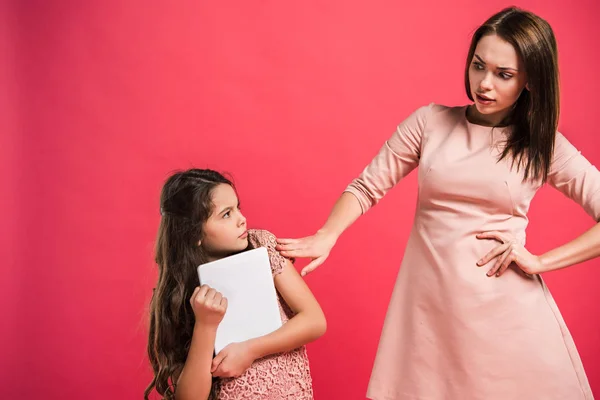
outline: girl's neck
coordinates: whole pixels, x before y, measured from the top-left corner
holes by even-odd
[[[248,248],[240,251],[235,252],[231,252],[219,254],[208,254],[207,252],[206,256],[207,262],[210,262],[217,261],[224,258],[237,254],[241,253],[251,248],[250,245]]]

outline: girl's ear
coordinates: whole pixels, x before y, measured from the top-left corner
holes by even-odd
[[[527,91],[530,91],[529,85],[530,84],[526,83],[525,88]]]
[[[199,240],[197,244],[199,246],[201,246],[201,240]]]

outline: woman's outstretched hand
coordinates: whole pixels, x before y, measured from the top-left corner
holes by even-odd
[[[336,236],[320,231],[313,235],[298,239],[277,239],[277,244],[276,249],[280,252],[282,256],[289,258],[311,258],[312,261],[305,267],[301,270],[301,275],[304,276],[313,271],[325,261],[337,240]]]

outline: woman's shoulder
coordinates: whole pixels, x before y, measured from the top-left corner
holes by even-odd
[[[432,102],[426,105],[423,105],[419,107],[413,112],[418,119],[421,119],[428,124],[435,121],[445,123],[465,118],[467,106],[448,106]]]
[[[435,114],[449,117],[450,118],[462,118],[466,116],[466,110],[468,105],[451,106],[435,103],[433,102],[426,106],[432,114]]]

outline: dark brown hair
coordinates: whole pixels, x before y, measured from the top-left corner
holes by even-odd
[[[175,173],[167,180],[162,189],[160,200],[161,219],[157,237],[155,261],[158,267],[158,281],[150,303],[150,317],[148,346],[147,351],[154,374],[153,379],[145,391],[146,400],[154,389],[166,399],[174,399],[176,379],[186,361],[191,342],[195,318],[189,300],[198,283],[197,266],[206,262],[206,256],[198,243],[202,236],[202,228],[214,209],[211,198],[213,189],[221,184],[227,184],[233,187],[232,182],[219,173],[211,170],[191,169],[186,171]]]
[[[514,106],[513,110],[501,125],[510,125],[510,134],[500,160],[510,155],[517,168],[524,167],[524,180],[529,178],[545,182],[548,177],[560,112],[559,85],[559,77],[556,40],[551,26],[543,19],[530,12],[512,7],[505,9],[494,15],[476,30],[472,38],[468,54],[465,72],[465,88],[469,99],[473,101],[469,79],[469,69],[477,44],[482,37],[495,34],[514,47],[522,61],[527,79],[528,89],[523,91]]]

